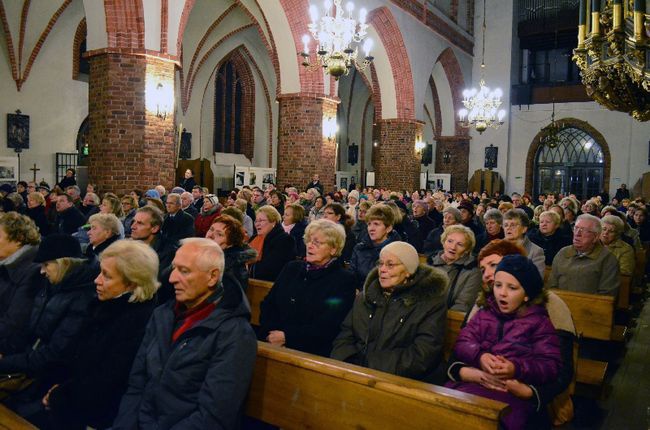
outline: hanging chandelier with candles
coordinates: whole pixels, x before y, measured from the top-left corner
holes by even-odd
[[[608,109],[627,113],[638,121],[650,121],[650,8],[649,2],[641,0],[628,1],[618,0],[591,0],[590,4],[585,0],[579,0],[578,45],[574,50],[573,58],[581,72],[582,81],[589,96]]]
[[[311,22],[308,26],[311,36],[307,35],[302,36],[303,51],[298,54],[303,58],[302,65],[308,68],[324,67],[325,71],[337,80],[340,76],[348,74],[351,68],[355,66],[359,70],[365,69],[374,59],[370,54],[373,44],[372,38],[366,38],[368,24],[366,24],[367,12],[365,8],[360,9],[358,20],[353,19],[354,4],[350,2],[346,3],[345,12],[340,0],[324,0],[324,12],[319,21],[319,10],[313,3],[309,9]],[[316,62],[312,64],[309,46],[311,38],[318,42],[316,57]],[[365,39],[363,49],[365,56],[362,62],[357,62],[358,52],[358,44]]]
[[[488,128],[498,129],[504,122],[505,114],[505,110],[499,108],[502,103],[501,98],[503,94],[501,89],[497,88],[492,91],[486,85],[484,77],[485,62],[484,61],[485,56],[486,10],[486,0],[484,0],[483,17],[483,25],[482,23],[483,35],[482,58],[480,73],[479,89],[473,88],[463,90],[463,102],[464,108],[458,112],[461,126],[467,128],[473,128],[481,134]]]
[[[553,106],[550,124],[542,128],[542,135],[540,139],[540,143],[547,146],[552,149],[558,147],[561,142],[562,144],[563,138],[560,133],[564,128],[564,124],[560,122],[555,122],[555,103],[553,100]]]

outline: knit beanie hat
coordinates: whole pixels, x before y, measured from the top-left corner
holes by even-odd
[[[145,197],[156,198],[160,199],[160,195],[158,191],[154,189],[150,189],[146,191],[144,195]]]
[[[398,241],[390,243],[381,249],[380,257],[387,252],[395,255],[406,268],[410,275],[415,273],[419,264],[419,257],[417,251],[413,246],[406,242]]]
[[[171,194],[177,194],[181,195],[184,191],[185,193],[185,189],[181,187],[174,187],[171,192]]]
[[[532,300],[540,294],[543,288],[543,280],[537,268],[531,260],[521,255],[506,255],[497,266],[495,274],[500,271],[503,271],[515,277],[521,285],[529,299]]]
[[[82,258],[81,248],[78,240],[69,235],[56,233],[46,236],[39,245],[37,253],[33,261],[36,263],[41,263],[66,257],[77,258]]]
[[[359,198],[359,192],[356,190],[354,190],[350,192],[349,191],[348,198],[353,198],[357,200],[358,202]]]
[[[204,195],[204,199],[207,199],[215,206],[219,205],[219,201],[217,196],[213,194],[209,194],[205,196]]]

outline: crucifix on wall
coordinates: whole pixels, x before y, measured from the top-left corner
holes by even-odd
[[[28,169],[31,170],[33,173],[33,182],[37,182],[36,181],[37,170],[38,171],[42,170],[39,168],[37,168],[36,163],[34,163],[32,168]]]

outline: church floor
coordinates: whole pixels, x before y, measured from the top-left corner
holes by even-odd
[[[558,428],[563,430],[584,429],[617,430],[643,430],[650,429],[650,303],[647,302],[636,319],[636,324],[631,330],[631,336],[625,346],[625,350],[612,351],[614,361],[610,362],[607,378],[602,393],[595,392],[585,387],[578,386],[574,397],[575,417],[574,422]]]

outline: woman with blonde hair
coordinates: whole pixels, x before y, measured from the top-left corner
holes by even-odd
[[[281,225],[281,216],[275,208],[269,205],[259,207],[256,215],[255,224],[256,233],[250,240],[249,245],[257,251],[258,255],[255,261],[250,267],[250,276],[253,278],[274,281],[277,277],[286,263],[296,258],[296,247],[294,239],[288,234],[284,230]]]
[[[72,358],[74,372],[70,378],[57,385],[52,386],[41,402],[48,409],[50,421],[54,428],[80,429],[88,427],[101,428],[110,427],[118,410],[120,399],[126,390],[130,368],[144,333],[146,325],[154,308],[154,297],[157,290],[158,257],[151,247],[140,241],[122,240],[111,244],[100,256],[101,271],[95,280],[97,297],[90,305],[87,319],[80,336],[81,341]]]
[[[91,258],[98,255],[114,242],[120,239],[120,232],[123,226],[119,219],[113,213],[106,214],[101,212],[90,216],[89,221],[90,228],[88,231],[89,244],[85,252],[86,257]]]

